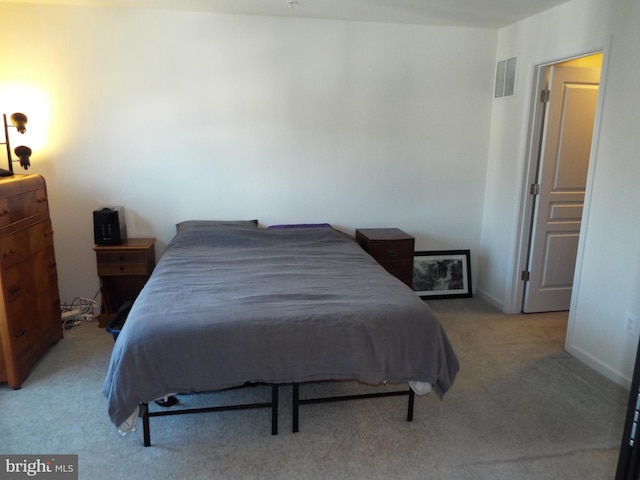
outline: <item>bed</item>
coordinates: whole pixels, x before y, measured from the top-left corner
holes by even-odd
[[[223,222],[189,221],[178,224],[176,235],[167,246],[152,275],[134,303],[115,343],[103,388],[111,421],[124,433],[135,428],[138,415],[143,417],[146,446],[148,442],[149,403],[180,392],[207,392],[258,384],[272,385],[271,398],[255,405],[241,405],[236,408],[272,408],[272,433],[277,433],[278,385],[293,385],[294,395],[299,396],[299,387],[308,382],[352,380],[368,384],[400,383],[414,386],[408,389],[412,409],[413,392],[425,393],[432,389],[441,398],[453,383],[460,364],[437,318],[415,292],[387,272],[348,235],[324,224],[309,228],[259,228],[256,221]],[[297,424],[298,402],[292,413]]]

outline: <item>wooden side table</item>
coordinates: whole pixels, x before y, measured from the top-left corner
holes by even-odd
[[[412,286],[413,267],[414,247],[415,241],[414,237],[397,228],[376,228],[372,229],[356,229],[356,240],[361,246],[368,253],[390,273],[395,276],[410,287]]]
[[[100,279],[101,305],[101,313],[98,318],[98,327],[105,327],[124,302],[134,301],[150,276],[155,266],[155,238],[129,238],[121,244],[104,246],[97,245],[93,248],[96,253],[97,272]]]

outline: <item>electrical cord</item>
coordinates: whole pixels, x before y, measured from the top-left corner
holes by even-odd
[[[99,290],[97,291],[93,298],[79,297],[74,298],[70,304],[64,303],[61,306],[61,320],[64,329],[69,329],[81,324],[84,322],[90,322],[96,319],[97,316],[100,311],[100,304],[95,300],[99,294]]]

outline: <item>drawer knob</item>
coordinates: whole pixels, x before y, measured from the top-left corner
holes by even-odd
[[[19,338],[25,335],[26,334],[26,330],[22,329],[20,331],[16,333],[15,337],[18,338]]]
[[[398,255],[398,250],[396,249],[389,249],[387,253],[391,256],[395,256],[394,257]]]

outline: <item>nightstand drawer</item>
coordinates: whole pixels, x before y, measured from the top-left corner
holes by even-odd
[[[413,259],[408,260],[392,262],[382,263],[381,264],[388,272],[392,274],[406,283],[412,277],[413,269]]]
[[[96,252],[98,276],[127,275],[146,275],[150,273],[147,267],[147,258],[144,252]]]
[[[376,242],[370,242],[367,247],[368,253],[381,263],[394,262],[400,260],[412,259],[414,251],[414,240],[400,240],[398,241]]]

